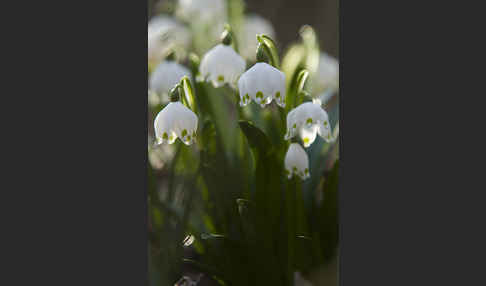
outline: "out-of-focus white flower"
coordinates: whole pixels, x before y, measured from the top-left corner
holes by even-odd
[[[179,0],[176,11],[176,16],[189,24],[190,25],[193,37],[193,47],[198,54],[203,54],[206,52],[218,42],[220,34],[224,27],[224,25],[227,21],[227,6],[225,0]]]
[[[253,66],[242,75],[238,81],[238,84],[240,96],[240,106],[246,106],[252,99],[263,107],[270,103],[274,99],[280,107],[285,107],[286,86],[285,85],[285,74],[267,63],[259,62]]]
[[[161,61],[171,48],[176,51],[178,57],[183,57],[191,42],[191,38],[189,30],[175,19],[165,15],[160,15],[152,18],[151,19],[148,24],[148,60],[150,64],[154,65]]]
[[[268,36],[273,39],[275,39],[275,31],[271,23],[267,20],[257,15],[253,14],[246,17],[244,21],[244,24],[241,30],[240,37],[239,47],[241,55],[246,59],[255,62],[256,60],[256,51],[258,44],[256,36],[258,34],[264,34]]]
[[[291,110],[287,115],[287,132],[284,139],[288,140],[298,134],[302,140],[305,147],[309,147],[315,140],[317,134],[323,138],[327,143],[332,142],[336,139],[331,135],[331,129],[327,113],[326,111],[322,109],[320,105],[310,102],[306,102]]]
[[[172,88],[178,83],[179,83],[182,77],[187,76],[191,79],[191,74],[190,70],[175,61],[171,60],[166,60],[159,64],[153,72],[151,73],[149,81],[149,89],[155,92],[159,96],[166,97]]]
[[[294,175],[298,175],[303,180],[310,176],[309,170],[309,166],[308,157],[304,149],[297,143],[291,143],[285,157],[285,167],[286,173],[289,179]]]
[[[226,18],[226,0],[179,0],[176,13],[179,18],[189,21],[202,22],[212,21],[218,18],[224,17],[224,21]]]
[[[178,137],[184,144],[188,145],[192,144],[196,134],[198,119],[195,113],[181,103],[177,101],[175,102],[171,102],[163,109],[159,113],[155,118],[154,125],[157,144],[161,144],[166,142],[172,145]]]
[[[202,59],[200,65],[200,72],[203,77],[212,83],[215,87],[219,87],[227,83],[234,87],[235,87],[239,76],[244,72],[246,65],[244,60],[241,56],[237,54],[231,46],[222,44],[218,44],[206,53]]]
[[[339,62],[328,54],[324,52],[320,55],[318,68],[314,80],[314,94],[324,103],[338,90],[339,86]]]

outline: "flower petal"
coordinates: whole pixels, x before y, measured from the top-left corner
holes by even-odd
[[[290,178],[294,175],[297,175],[303,179],[307,179],[310,175],[309,170],[309,166],[308,157],[304,149],[300,145],[296,143],[291,143],[285,157],[285,167],[288,178]]]
[[[212,83],[214,87],[220,87],[227,83],[234,88],[240,75],[243,73],[246,65],[244,59],[240,56],[229,46],[218,44],[206,53],[203,58],[200,65],[200,74]]]

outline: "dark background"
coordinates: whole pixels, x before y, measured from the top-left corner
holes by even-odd
[[[302,1],[290,0],[245,0],[247,13],[256,13],[271,21],[276,31],[278,43],[282,46],[278,48],[286,48],[293,41],[298,40],[298,32],[300,27],[305,24],[311,25],[317,32],[319,39],[321,50],[326,52],[336,57],[339,57],[339,0],[306,0]]]

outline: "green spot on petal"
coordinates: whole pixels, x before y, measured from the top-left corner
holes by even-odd
[[[187,135],[187,131],[188,130],[184,129],[181,134],[182,137],[185,137]]]
[[[256,94],[256,98],[263,98],[263,93],[260,91],[259,90]]]
[[[293,127],[294,128],[296,128],[296,124],[294,122]]]
[[[224,80],[224,76],[223,75],[219,75],[217,79],[218,81],[223,82]]]
[[[306,122],[308,124],[312,124],[313,121],[312,118],[308,118]]]
[[[165,132],[164,131],[162,138],[165,140],[169,139],[168,138],[168,134]]]
[[[324,121],[324,126],[326,126],[327,128],[328,122],[326,121]]]
[[[306,173],[304,174],[308,174],[309,173],[309,169],[307,167],[304,172]]]
[[[278,91],[275,96],[276,98],[280,98],[280,96],[281,96],[279,91]]]
[[[310,139],[308,138],[304,138],[303,140],[305,144],[309,143]]]

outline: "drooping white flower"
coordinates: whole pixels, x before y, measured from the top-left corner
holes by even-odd
[[[183,57],[191,42],[191,38],[189,30],[183,25],[173,18],[165,15],[161,15],[151,18],[148,24],[148,60],[150,64],[155,65],[163,59],[170,49],[175,49],[178,54],[178,57]]]
[[[171,102],[159,112],[154,121],[154,126],[157,143],[158,144],[166,143],[173,144],[178,137],[184,144],[188,145],[192,144],[196,134],[198,119],[195,113],[181,103],[177,101],[175,102]]]
[[[267,20],[255,14],[245,17],[244,24],[241,30],[239,46],[241,55],[248,60],[255,62],[256,60],[256,51],[258,44],[256,36],[258,34],[264,34],[268,36],[273,39],[275,39],[275,31],[271,23]]]
[[[179,0],[176,12],[177,16],[183,19],[188,21],[203,22],[212,21],[218,19],[225,18],[222,20],[226,20],[226,0]]]
[[[285,157],[285,167],[286,173],[289,179],[294,175],[298,175],[301,179],[305,179],[310,176],[309,169],[309,162],[308,157],[304,149],[297,143],[291,143]]]
[[[235,51],[231,46],[223,44],[218,44],[206,53],[202,59],[200,65],[200,70],[201,76],[211,82],[215,87],[219,87],[227,83],[234,87],[235,87],[239,76],[244,72],[246,64],[243,58],[235,52]]]
[[[338,90],[339,86],[339,62],[328,54],[324,52],[320,55],[318,68],[314,80],[314,96],[320,99],[323,104]]]
[[[187,76],[191,79],[191,74],[190,70],[175,61],[171,60],[166,60],[159,64],[151,74],[149,81],[149,90],[156,92],[160,96],[166,96],[173,87],[178,83],[179,83],[182,77]]]
[[[306,102],[291,110],[287,115],[287,132],[285,136],[285,141],[297,135],[301,138],[304,144],[304,147],[309,147],[315,140],[317,134],[323,138],[327,142],[333,142],[334,139],[331,133],[331,129],[327,113],[320,105],[310,102]]]
[[[252,99],[263,107],[270,103],[274,99],[280,107],[285,107],[286,86],[285,85],[285,74],[267,63],[262,62],[258,62],[243,74],[238,81],[238,84],[240,96],[240,106],[246,106]]]

